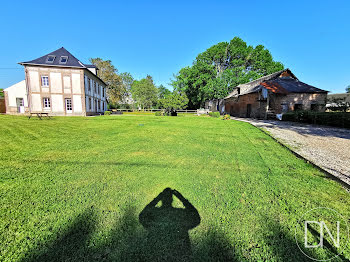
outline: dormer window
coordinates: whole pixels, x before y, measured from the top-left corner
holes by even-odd
[[[53,63],[55,59],[56,56],[52,55],[48,55],[46,62],[49,63]]]
[[[59,64],[66,64],[68,60],[68,56],[61,56],[60,59]]]

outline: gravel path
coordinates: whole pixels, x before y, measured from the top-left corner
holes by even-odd
[[[269,132],[271,135],[284,144],[288,145],[291,149],[305,158],[339,178],[350,186],[350,130],[346,129],[320,126],[310,125],[291,122],[286,122],[270,120],[261,120],[238,118],[231,117],[232,119],[242,121],[248,122]]]

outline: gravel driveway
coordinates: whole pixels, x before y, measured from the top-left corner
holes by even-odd
[[[286,122],[270,120],[259,120],[239,118],[232,117],[232,119],[242,121],[248,122],[269,132],[271,135],[284,144],[288,145],[291,149],[302,156],[340,179],[350,185],[350,130],[346,129],[320,126],[310,125],[291,122]]]

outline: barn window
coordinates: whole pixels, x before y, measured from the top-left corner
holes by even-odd
[[[302,106],[302,104],[295,104],[294,107],[294,111],[298,111],[303,109]]]
[[[311,104],[311,109],[310,107],[311,111],[318,111],[318,104]]]

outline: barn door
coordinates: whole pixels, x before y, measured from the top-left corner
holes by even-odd
[[[251,104],[247,104],[247,110],[246,117],[249,117],[247,118],[251,117]]]

